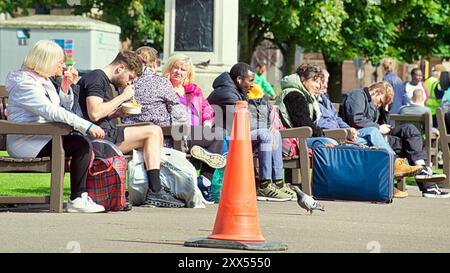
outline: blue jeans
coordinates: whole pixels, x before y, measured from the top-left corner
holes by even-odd
[[[274,130],[273,133],[270,129],[264,128],[253,130],[251,132],[251,136],[253,148],[253,151],[258,151],[259,167],[259,180],[279,180],[283,179],[283,175],[282,171],[283,169],[282,146],[281,136],[278,130]]]
[[[333,139],[325,137],[312,137],[306,139],[308,149],[309,148],[315,148],[323,146],[326,144],[329,144],[338,145],[338,142]]]
[[[355,142],[369,146],[374,146],[386,149],[386,150],[394,155],[396,155],[394,151],[381,133],[378,128],[372,127],[367,127],[358,130],[359,136],[358,134],[358,138]]]

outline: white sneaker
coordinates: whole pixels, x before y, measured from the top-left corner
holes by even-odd
[[[81,193],[81,197],[79,197],[74,200],[68,200],[66,211],[70,213],[93,213],[104,212],[105,208],[101,205],[96,204],[88,195],[87,192]]]

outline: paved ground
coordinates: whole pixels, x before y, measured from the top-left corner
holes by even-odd
[[[259,221],[263,235],[267,241],[278,241],[288,244],[288,252],[302,253],[307,252],[352,252],[367,253],[372,251],[385,252],[450,252],[450,199],[436,200],[422,198],[416,187],[408,187],[410,195],[407,199],[395,199],[393,204],[385,205],[356,202],[324,202],[327,212],[316,212],[310,217],[297,206],[296,202],[272,203],[258,201]],[[99,214],[55,214],[35,212],[0,212],[0,252],[69,252],[74,251],[89,252],[161,252],[165,253],[224,252],[241,252],[233,250],[183,247],[183,241],[193,237],[205,237],[211,233],[216,215],[217,205],[211,205],[204,209],[167,209],[135,208],[130,212]]]

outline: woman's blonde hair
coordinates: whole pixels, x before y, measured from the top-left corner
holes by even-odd
[[[50,77],[52,73],[59,62],[65,57],[63,49],[57,44],[53,41],[49,40],[39,40],[31,49],[28,53],[24,59],[23,64],[22,65],[34,71],[38,74],[45,77]]]
[[[383,95],[385,99],[385,104],[391,104],[393,101],[395,93],[391,84],[385,81],[381,81],[368,86],[369,92],[372,92],[377,95]]]
[[[162,70],[162,75],[170,79],[170,72],[172,68],[173,67],[177,65],[185,65],[187,69],[187,75],[186,79],[183,83],[183,85],[185,85],[189,83],[192,83],[195,77],[195,74],[193,66],[191,59],[187,56],[183,54],[177,54],[170,57],[165,64]]]

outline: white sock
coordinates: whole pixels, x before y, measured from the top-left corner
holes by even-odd
[[[426,165],[424,160],[422,159],[423,160],[419,160],[415,161],[415,165],[418,166],[425,166]]]

